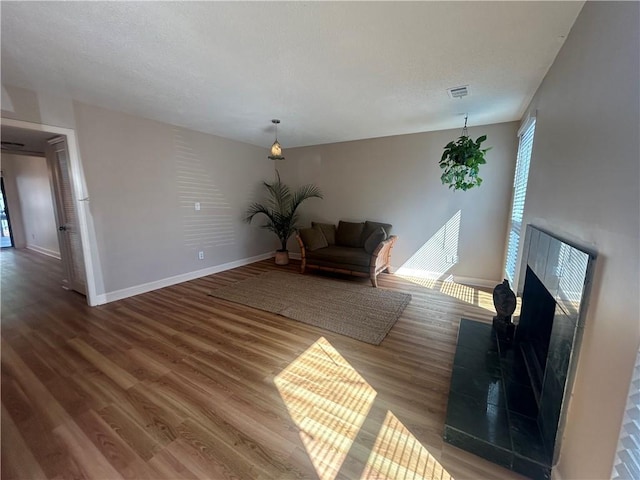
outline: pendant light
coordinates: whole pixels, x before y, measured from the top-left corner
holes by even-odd
[[[273,119],[272,122],[275,126],[275,140],[271,147],[270,151],[271,155],[268,156],[269,159],[274,160],[284,160],[285,156],[282,156],[282,148],[278,141],[277,136],[277,127],[280,122],[281,121],[277,119]]]

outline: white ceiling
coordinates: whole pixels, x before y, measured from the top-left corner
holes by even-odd
[[[273,140],[271,118],[280,118],[279,138],[284,147],[308,145],[461,127],[464,113],[469,113],[469,126],[518,120],[557,54],[584,2],[535,2],[75,2],[1,2],[2,84],[59,94],[92,104],[257,145],[269,145]],[[463,99],[449,99],[446,88],[469,84],[471,95]]]

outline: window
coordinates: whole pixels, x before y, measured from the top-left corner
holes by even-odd
[[[519,143],[514,181],[513,203],[512,204],[509,235],[505,268],[506,275],[513,286],[515,277],[522,224],[526,193],[535,127],[535,117],[530,117],[521,128],[519,132]]]

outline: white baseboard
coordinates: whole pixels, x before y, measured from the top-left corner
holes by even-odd
[[[290,259],[300,260],[301,258],[301,254],[299,253],[291,253],[290,251],[289,256]]]
[[[97,296],[96,301],[96,306],[130,297],[173,285],[192,280],[242,266],[274,257],[274,253],[268,253],[247,258],[214,266],[174,276],[151,282],[119,290],[105,293]]]
[[[31,244],[27,244],[26,247],[28,249],[47,256],[55,258],[59,260],[61,259],[60,252],[59,252],[41,247],[36,245]]]

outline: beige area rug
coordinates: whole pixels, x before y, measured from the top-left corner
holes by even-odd
[[[315,276],[272,271],[211,291],[209,295],[281,315],[305,323],[376,345],[380,344],[412,298],[407,294]]]

